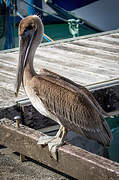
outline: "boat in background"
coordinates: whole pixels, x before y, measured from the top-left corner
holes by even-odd
[[[92,27],[101,31],[106,31],[113,30],[119,28],[119,23],[118,19],[119,15],[119,1],[115,0],[114,1],[110,0],[72,0],[66,1],[68,0],[50,0],[50,4],[62,8],[67,11],[74,15],[77,18],[81,18],[84,22]]]
[[[98,32],[111,30],[119,28],[119,23],[117,20],[119,13],[118,14],[119,1],[103,0],[68,0],[70,1],[62,0],[18,0],[6,0],[8,1],[1,0],[0,3],[0,41],[1,47],[0,45],[0,50],[9,49],[17,47],[19,43],[18,38],[18,25],[20,21],[22,16],[27,16],[33,14],[39,15],[42,19],[45,26],[45,32],[51,39],[56,40],[75,37],[94,33],[98,33]],[[17,16],[18,12],[21,16]],[[46,42],[46,40],[43,41]]]
[[[30,1],[24,0],[19,1],[15,0],[9,1],[11,0],[5,1],[1,0],[0,3],[0,41],[1,47],[0,45],[0,50],[10,49],[13,48],[18,47],[19,42],[18,37],[18,25],[21,19],[21,17],[25,17],[32,14],[36,14],[40,16],[42,19],[45,26],[45,34],[47,34],[51,39],[56,40],[75,37],[90,34],[100,32],[86,23],[82,23],[81,19],[76,17],[71,13],[70,12],[65,10],[57,5],[53,4],[52,4],[51,0],[49,4],[48,0],[46,3],[44,0],[28,0]],[[88,4],[89,3],[95,0],[89,0]],[[46,42],[46,40],[43,41]]]

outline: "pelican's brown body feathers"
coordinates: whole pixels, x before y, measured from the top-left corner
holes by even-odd
[[[18,70],[17,74],[16,89],[16,94],[18,93],[21,81],[23,85],[27,95],[35,108],[42,114],[49,117],[54,120],[63,125],[66,129],[70,129],[75,131],[90,139],[94,139],[105,146],[109,146],[112,138],[111,132],[108,125],[103,117],[106,113],[103,110],[90,92],[86,88],[82,86],[77,84],[70,80],[57,74],[45,69],[40,69],[40,74],[36,74],[36,73],[33,67],[33,60],[36,49],[41,40],[43,32],[43,26],[41,21],[38,16],[30,16],[21,21],[19,28],[19,34],[21,38],[20,43],[20,50]]]
[[[109,146],[111,139],[111,135],[110,130],[106,122],[103,117],[104,112],[98,103],[90,92],[84,87],[75,83],[68,79],[45,69],[42,69],[39,75],[38,74],[32,77],[30,81],[26,82],[25,87],[27,94],[33,105],[38,111],[42,110],[43,105],[46,110],[46,112],[40,112],[43,114],[62,124],[65,128],[70,129],[74,131],[79,133],[88,138],[97,140],[97,141],[105,146]],[[33,94],[29,94],[27,90],[27,89],[32,88],[32,92]],[[32,97],[33,99],[33,95],[34,93],[34,103],[31,98]]]

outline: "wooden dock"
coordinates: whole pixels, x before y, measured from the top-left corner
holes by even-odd
[[[70,79],[89,88],[94,94],[97,99],[104,109],[111,113],[119,111],[119,42],[119,29],[117,30],[78,38],[44,44],[38,47],[37,51],[35,55],[35,61],[34,65],[37,72],[42,68],[46,68]],[[16,73],[18,54],[18,49],[14,49],[7,51],[1,51],[0,54],[0,106],[2,114],[1,113],[0,132],[0,144],[7,146],[14,151],[19,151],[19,152],[54,168],[78,179],[84,180],[103,180],[112,180],[110,179],[119,180],[119,164],[93,154],[86,151],[78,147],[70,145],[65,145],[59,149],[59,162],[53,161],[47,153],[49,149],[43,148],[37,145],[37,138],[41,135],[34,130],[30,129],[27,127],[23,126],[19,129],[15,127],[14,123],[10,122],[9,113],[7,117],[5,110],[9,112],[10,108],[14,111],[15,102],[16,100],[14,96],[14,85]],[[21,89],[19,99],[26,97],[23,90]],[[98,94],[102,95],[102,97],[107,99],[107,105],[104,100],[104,103]],[[72,169],[72,163],[68,162],[73,162],[76,170]],[[65,167],[63,166],[69,163],[69,167]],[[39,150],[41,154],[37,153]],[[114,104],[112,102],[114,98]]]
[[[71,79],[77,83],[87,86],[92,84],[118,79],[119,81],[119,76],[118,72],[119,66],[119,30],[114,31],[86,36],[80,37],[73,39],[74,38],[62,41],[59,41],[51,43],[42,44],[37,50],[35,57],[35,67],[38,72],[40,68],[47,68],[52,71],[56,72]],[[7,85],[8,89],[13,91],[12,86],[8,87],[8,84],[13,84],[15,78],[15,74],[17,65],[18,54],[18,50],[2,51],[0,53],[0,65],[1,69],[0,73],[1,83],[5,77],[5,80],[1,87],[3,87]]]

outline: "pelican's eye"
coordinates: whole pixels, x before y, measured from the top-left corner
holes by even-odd
[[[23,39],[24,38],[29,35],[30,35],[33,30],[34,30],[33,26],[27,26],[24,30],[22,34]]]
[[[24,31],[25,32],[29,31],[33,29],[33,26],[27,26]]]

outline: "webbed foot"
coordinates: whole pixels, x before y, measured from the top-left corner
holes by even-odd
[[[40,137],[37,144],[44,145],[48,145],[49,150],[51,153],[52,157],[56,160],[58,160],[58,156],[57,152],[58,148],[64,144],[64,139],[66,135],[67,131],[66,130],[62,125],[59,130],[56,135],[57,136],[46,136],[48,135],[42,136]]]
[[[56,160],[58,160],[58,155],[57,151],[59,147],[60,147],[64,144],[63,140],[59,137],[54,138],[51,142],[48,143],[49,152],[50,150],[52,157]]]
[[[37,144],[44,145],[48,145],[48,143],[52,141],[54,138],[55,140],[55,136],[50,136],[44,135],[46,136],[41,136],[38,141]]]

